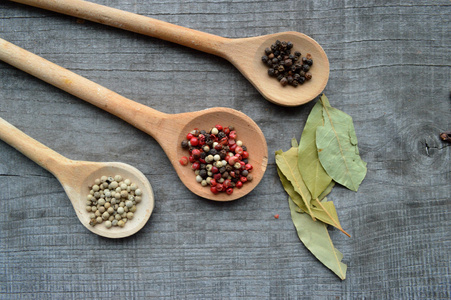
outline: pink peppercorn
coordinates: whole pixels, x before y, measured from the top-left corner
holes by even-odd
[[[198,139],[196,137],[192,137],[190,140],[191,147],[192,146],[197,146],[199,143]]]
[[[188,163],[188,158],[185,156],[183,156],[179,161],[181,165],[186,166]]]
[[[211,186],[210,189],[213,194],[218,194],[219,193],[216,187],[217,186]]]

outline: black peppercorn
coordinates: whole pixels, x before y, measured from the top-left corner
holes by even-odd
[[[268,55],[269,55],[273,52],[272,51],[270,48],[266,48],[265,50],[265,54]]]
[[[199,175],[203,178],[205,179],[207,176],[208,175],[207,170],[203,169],[202,168],[199,172]]]
[[[307,65],[312,66],[313,62],[313,60],[311,59],[307,59],[306,63]]]
[[[262,61],[262,62],[266,63],[268,60],[269,59],[268,56],[264,55],[264,57],[263,55],[261,59]]]
[[[279,74],[277,78],[279,81],[283,79],[281,78],[283,78],[285,77],[281,74]]]
[[[287,43],[287,49],[289,49],[293,48],[293,43],[289,41]]]
[[[292,80],[294,81],[291,83],[292,86],[297,87],[299,84],[300,83],[296,80]]]
[[[225,151],[224,149],[219,152],[220,157],[222,160],[225,159],[226,155],[227,157],[227,151]]]
[[[283,77],[280,81],[280,83],[283,85],[281,86],[286,86],[288,82],[288,81],[286,77]]]
[[[302,67],[303,71],[308,72],[310,68],[310,66],[306,64],[305,63]]]
[[[181,143],[181,147],[184,148],[188,148],[189,146],[188,141],[187,140],[183,140]]]
[[[275,77],[275,70],[273,68],[269,68],[268,71],[268,75],[273,77],[274,75]]]
[[[312,78],[312,74],[309,72],[308,71],[305,75],[305,79],[308,80],[310,80]]]
[[[287,79],[288,84],[291,84],[293,81],[293,77],[292,76],[288,76]]]
[[[297,51],[296,52],[295,50],[294,55],[300,57],[301,56],[301,52]]]
[[[284,61],[285,66],[290,67],[292,66],[292,60],[290,59],[288,59]]]
[[[272,61],[273,64],[275,64],[279,62],[280,61],[276,58],[273,58]]]

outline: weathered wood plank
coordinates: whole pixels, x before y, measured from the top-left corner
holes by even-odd
[[[149,223],[135,236],[119,241],[106,240],[92,235],[79,223],[62,188],[53,176],[4,143],[0,141],[0,299],[96,299],[119,298],[196,299],[449,299],[451,293],[449,256],[450,236],[451,173],[450,146],[439,140],[439,132],[451,129],[450,79],[451,75],[451,5],[449,1],[343,1],[169,1],[92,0],[99,3],[214,34],[234,38],[294,30],[309,34],[322,45],[329,57],[331,69],[330,79],[325,91],[332,105],[353,116],[363,160],[368,161],[368,174],[357,194],[337,187],[329,197],[335,202],[343,228],[353,236],[349,239],[337,231],[332,233],[335,245],[344,254],[348,269],[348,277],[343,283],[316,260],[299,241],[291,221],[285,193],[278,180],[272,153],[279,149],[288,149],[291,137],[299,138],[312,103],[294,108],[279,107],[264,100],[233,66],[222,59],[163,41],[7,1],[0,2],[0,33],[1,37],[139,102],[170,114],[218,106],[232,107],[249,115],[260,125],[267,139],[270,155],[268,170],[261,184],[247,197],[231,203],[215,203],[197,198],[182,185],[160,147],[153,139],[124,122],[0,61],[0,116],[39,141],[72,159],[100,161],[123,161],[140,169],[149,179],[155,191],[156,207]]]

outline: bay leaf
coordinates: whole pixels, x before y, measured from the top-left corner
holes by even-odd
[[[299,145],[296,139],[297,138],[292,138],[291,141],[292,148],[293,147],[297,148]]]
[[[360,158],[357,143],[357,139],[352,119],[350,116],[343,112],[327,105],[328,103],[327,97],[323,95],[320,100],[323,108],[323,112],[324,126],[318,126],[316,132],[316,144],[318,151],[318,157],[324,169],[333,180],[351,190],[356,191],[366,175],[367,170],[365,162]]]
[[[310,192],[313,199],[318,198],[321,193],[326,189],[332,180],[332,179],[325,171],[319,159],[316,143],[316,131],[319,126],[324,126],[323,113],[323,105],[319,100],[311,110],[303,130],[298,150],[298,167],[306,185]]]
[[[320,261],[328,268],[337,275],[340,279],[344,280],[346,277],[347,265],[341,262],[344,255],[334,247],[325,223],[318,221],[313,221],[310,217],[305,214],[298,213],[296,210],[296,206],[290,197],[289,202],[292,220],[297,231],[298,236],[307,249]]]
[[[312,219],[315,219],[315,216],[311,210],[312,205],[311,202],[312,199],[309,191],[304,182],[297,166],[297,152],[298,152],[296,147],[292,147],[284,153],[282,150],[275,151],[275,155],[276,165],[292,185],[295,191],[300,195],[303,202],[308,213]]]
[[[322,202],[311,207],[310,209],[313,213],[316,218],[321,221],[335,227],[341,231],[348,236],[350,236],[341,226],[338,217],[334,204],[331,202]],[[292,200],[299,208],[298,212],[302,211],[310,215],[310,213],[301,197],[295,190],[293,186],[280,169],[281,168],[277,167],[277,171],[282,184],[285,190]],[[324,196],[319,200],[323,200],[328,193],[324,193]],[[331,190],[334,184],[330,184],[328,188]]]
[[[329,195],[332,190],[332,189],[335,185],[335,182],[333,181],[331,181],[329,185],[326,188],[318,197],[318,198],[320,201],[324,199],[327,195]]]
[[[277,167],[277,171],[279,176],[279,178],[285,190],[292,200],[298,207],[302,212],[308,212],[308,210],[300,195],[295,191],[293,186],[291,183],[282,172],[279,167]]]
[[[314,205],[312,209],[317,219],[323,222],[324,223],[331,225],[335,227],[341,231],[350,238],[350,234],[345,231],[340,224],[337,212],[333,202],[329,201],[328,202],[326,197],[321,201],[317,198],[316,197]]]

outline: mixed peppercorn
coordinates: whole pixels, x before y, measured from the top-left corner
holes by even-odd
[[[310,69],[313,64],[312,56],[309,54],[302,58],[300,51],[296,51],[291,55],[291,51],[293,47],[293,43],[288,41],[288,42],[278,40],[269,47],[265,49],[265,55],[262,56],[262,62],[268,66],[268,75],[276,78],[282,86],[290,85],[296,87],[303,84],[312,78],[312,74],[310,73]]]
[[[229,195],[233,193],[234,188],[241,188],[243,184],[253,179],[251,173],[253,168],[248,160],[249,154],[245,145],[243,145],[242,141],[237,139],[237,134],[233,126],[224,127],[221,125],[217,125],[208,131],[195,129],[188,133],[185,139],[181,143],[181,147],[189,151],[189,157],[183,156],[180,160],[180,164],[184,166],[191,162],[191,167],[195,174],[195,178],[198,183],[205,187],[209,186],[212,193],[217,194],[221,192],[225,192]]]
[[[103,176],[95,180],[93,185],[90,188],[90,192],[87,196],[86,205],[86,211],[91,213],[89,225],[94,226],[103,222],[106,228],[110,228],[113,226],[124,227],[127,222],[133,218],[136,211],[136,205],[142,201],[142,192],[137,185],[133,183],[128,179],[123,179],[121,175],[117,175],[113,177]]]

